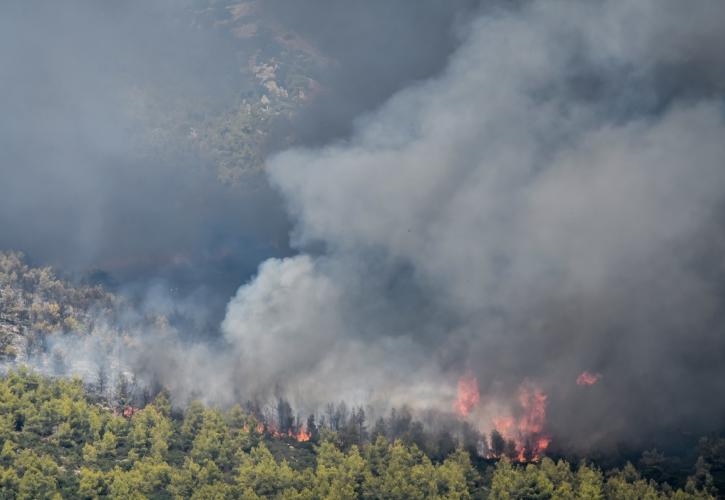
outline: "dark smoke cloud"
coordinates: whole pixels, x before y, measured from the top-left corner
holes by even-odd
[[[329,61],[328,70],[322,76],[323,91],[321,95],[290,124],[299,140],[306,144],[322,145],[334,138],[345,137],[352,131],[353,120],[362,113],[371,109],[405,86],[440,72],[444,67],[449,56],[458,45],[474,14],[482,8],[481,0],[454,0],[443,2],[435,0],[421,0],[414,3],[379,0],[360,2],[352,0],[316,0],[300,2],[292,0],[263,0],[256,3],[264,18],[273,19],[318,47]],[[492,6],[499,2],[487,2]]]
[[[262,388],[283,385],[291,392],[324,399],[337,396],[450,407],[455,378],[470,369],[478,376],[482,394],[481,420],[500,403],[515,400],[519,384],[528,378],[549,392],[550,432],[579,446],[645,438],[674,429],[711,430],[725,417],[725,339],[722,334],[722,269],[725,133],[723,117],[723,33],[717,26],[725,11],[720,2],[707,2],[687,11],[679,2],[546,2],[484,14],[441,76],[402,90],[378,110],[361,117],[351,138],[316,149],[293,149],[271,159],[269,172],[296,221],[293,243],[298,249],[326,248],[325,252],[267,261],[230,304],[223,328],[226,338],[238,348],[243,380]],[[603,374],[602,381],[588,389],[574,382],[584,369]]]
[[[216,309],[221,309],[228,296],[266,257],[290,255],[287,237],[290,225],[279,196],[269,188],[265,176],[250,166],[239,187],[218,183],[211,162],[183,140],[193,130],[178,130],[190,115],[211,114],[238,106],[241,96],[252,95],[258,81],[249,69],[249,58],[269,52],[278,39],[290,37],[322,61],[308,63],[325,97],[310,100],[298,122],[279,121],[279,138],[271,137],[265,149],[272,152],[279,143],[318,141],[340,134],[358,112],[375,106],[408,81],[435,73],[456,45],[456,15],[471,2],[459,1],[445,7],[429,1],[413,9],[382,2],[343,5],[327,1],[298,2],[136,1],[119,3],[76,0],[71,2],[5,2],[0,11],[0,248],[23,250],[35,263],[52,264],[64,271],[87,274],[97,269],[91,278],[117,284],[143,298],[149,283],[161,281],[179,293],[214,296]],[[247,8],[260,36],[248,38],[234,36],[236,8]],[[420,43],[428,44],[430,50],[405,58]]]
[[[470,418],[484,429],[491,414],[515,401],[518,387],[526,379],[549,393],[549,429],[561,445],[584,448],[686,428],[693,432],[716,428],[725,416],[725,339],[722,334],[724,157],[725,32],[719,28],[725,7],[714,0],[691,6],[676,1],[609,1],[589,3],[570,1],[493,4],[480,11],[470,3],[422,2],[419,10],[394,2],[344,3],[348,10],[330,2],[256,2],[260,16],[312,41],[331,63],[320,79],[330,87],[290,124],[281,124],[272,151],[293,132],[297,146],[268,159],[268,175],[292,219],[291,256],[285,240],[228,304],[220,345],[183,345],[172,328],[138,338],[143,356],[128,354],[140,377],[167,385],[177,400],[200,396],[217,403],[283,394],[304,411],[338,398],[383,407],[406,403],[418,408],[451,409],[457,378],[471,370],[478,378],[482,402]],[[214,240],[244,233],[254,243],[273,241],[289,227],[285,216],[276,216],[281,204],[267,190],[227,205],[214,183],[167,185],[170,170],[128,154],[123,120],[98,117],[121,116],[103,89],[114,88],[116,71],[94,71],[109,64],[100,50],[94,65],[84,66],[75,58],[51,57],[81,67],[99,85],[89,85],[80,70],[44,90],[25,91],[22,77],[9,87],[14,98],[5,104],[18,124],[3,119],[3,197],[2,224],[27,246],[83,256],[77,249],[120,248],[115,257],[148,253],[155,245],[173,255],[189,241],[208,254]],[[184,35],[168,47],[171,54],[206,54],[198,60],[215,68],[217,40],[189,43]],[[206,89],[211,70],[184,72],[194,64],[169,62],[181,73],[161,73],[173,81],[190,75],[194,89]],[[203,218],[194,203],[177,203],[201,192],[214,201]],[[593,387],[576,386],[576,377],[585,370],[603,375]],[[142,49],[124,38],[132,67]],[[35,113],[21,112],[25,95],[35,95]],[[78,119],[69,128],[63,106],[69,106]],[[263,243],[248,263],[271,250]],[[38,185],[36,172],[55,181]],[[249,251],[240,242],[231,254]],[[137,221],[157,221],[137,230]],[[23,57],[10,68],[26,68]]]
[[[63,270],[85,272],[99,267],[124,283],[139,280],[147,284],[149,276],[169,279],[174,286],[195,288],[206,282],[225,290],[254,270],[261,256],[287,253],[287,219],[276,197],[263,180],[252,175],[240,189],[222,186],[199,155],[178,145],[167,152],[153,146],[155,130],[150,126],[165,114],[142,96],[159,94],[170,101],[205,101],[211,109],[229,100],[243,83],[233,46],[220,32],[195,28],[191,8],[182,2],[99,2],[41,3],[9,2],[3,5],[1,18],[0,121],[0,247],[24,250],[37,262],[55,264]]]

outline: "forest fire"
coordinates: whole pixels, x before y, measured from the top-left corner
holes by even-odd
[[[547,396],[540,387],[526,379],[519,387],[517,397],[518,407],[516,412],[500,414],[492,418],[493,427],[499,436],[499,441],[504,440],[497,444],[491,443],[490,458],[498,458],[505,454],[520,462],[538,461],[550,443],[550,438],[543,433],[546,420],[546,412]],[[468,417],[480,401],[480,396],[478,382],[473,374],[467,373],[458,380],[457,387],[457,397],[453,404],[454,411],[461,417]]]
[[[305,442],[309,441],[311,437],[311,433],[303,427],[300,427],[300,428],[294,436],[297,441],[300,442]]]
[[[596,384],[602,376],[601,374],[597,373],[592,373],[588,371],[584,371],[576,378],[576,384],[580,386],[590,386]]]
[[[523,462],[537,461],[550,444],[550,438],[543,433],[546,417],[546,410],[547,396],[539,387],[526,380],[520,387],[518,397],[521,413],[517,418],[511,415],[499,417],[493,419],[495,429],[506,442],[516,460]],[[504,451],[493,449],[491,455],[497,458]]]
[[[120,415],[128,419],[132,418],[135,414],[142,410],[141,409],[133,406],[127,405],[122,410],[114,409],[114,415]]]
[[[308,442],[311,438],[311,434],[304,426],[300,426],[296,432],[293,428],[288,429],[286,433],[279,430],[273,425],[268,425],[267,432],[272,436],[276,438],[290,438],[294,439],[298,442]]]
[[[298,429],[295,431],[293,426],[285,432],[280,431],[274,423],[257,422],[253,427],[251,427],[247,424],[243,425],[242,430],[245,432],[249,432],[253,428],[256,433],[261,435],[266,432],[273,437],[278,438],[292,438],[299,442],[305,442],[310,441],[312,434],[304,425],[300,425]]]
[[[478,384],[476,377],[469,373],[460,378],[457,385],[457,398],[454,404],[454,409],[461,417],[466,417],[478,403],[480,398]]]

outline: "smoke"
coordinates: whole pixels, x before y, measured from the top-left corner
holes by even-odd
[[[408,9],[380,1],[350,10],[328,1],[296,2],[220,2],[211,0],[103,2],[75,0],[66,4],[7,2],[0,9],[0,95],[0,248],[21,250],[35,263],[52,265],[71,276],[86,276],[144,300],[149,286],[172,288],[174,299],[193,296],[217,312],[208,314],[218,324],[225,302],[242,281],[251,276],[262,259],[291,255],[287,238],[291,225],[278,194],[271,190],[261,169],[264,154],[292,143],[323,140],[341,134],[355,114],[375,106],[408,81],[436,73],[457,43],[455,19],[469,1],[451,2],[450,6],[420,5],[413,18]],[[406,52],[426,39],[436,47],[400,64]],[[267,109],[258,103],[273,96],[265,83],[282,96]],[[259,67],[267,66],[275,79],[260,82]],[[304,99],[293,98],[298,80],[309,95]],[[355,79],[363,88],[354,91],[348,84]],[[383,71],[386,83],[373,84]],[[324,118],[335,108],[334,118]],[[365,12],[365,23],[356,15]],[[244,35],[250,25],[253,35]]]
[[[470,370],[477,375],[483,404],[514,399],[522,380],[534,380],[549,393],[550,431],[582,446],[646,437],[679,428],[710,429],[725,416],[725,404],[716,396],[725,390],[721,307],[725,137],[722,96],[725,61],[719,48],[725,41],[716,21],[724,14],[722,5],[712,1],[687,10],[677,2],[547,2],[491,11],[480,17],[442,75],[401,90],[376,111],[360,116],[350,137],[318,148],[293,148],[268,160],[270,181],[282,193],[295,224],[292,242],[300,256],[266,262],[230,303],[222,328],[225,338],[236,351],[241,383],[264,393],[284,388],[288,395],[304,394],[307,401],[336,397],[451,408],[456,379]],[[577,387],[575,380],[584,369],[603,374],[601,382],[590,388]]]
[[[0,10],[0,83],[0,228],[0,248],[22,250],[33,262],[54,265],[68,275],[101,281],[144,298],[147,287],[159,282],[178,295],[203,297],[210,309],[223,309],[225,298],[269,255],[288,255],[287,235],[289,224],[278,197],[251,165],[241,186],[225,186],[217,180],[211,160],[191,144],[189,125],[201,109],[211,116],[225,105],[234,104],[236,93],[248,85],[234,41],[221,30],[201,26],[189,2],[161,2],[73,2],[5,3]]]
[[[261,0],[253,3],[261,17],[271,19],[290,29],[321,49],[329,64],[320,79],[324,89],[320,98],[313,101],[290,123],[280,125],[280,136],[291,127],[298,140],[307,145],[322,145],[333,139],[346,137],[351,133],[354,119],[360,114],[377,106],[397,91],[414,82],[438,73],[443,69],[449,56],[459,46],[461,37],[468,28],[470,18],[478,11],[501,2],[473,0],[451,0],[444,2],[433,0],[418,0],[414,6],[405,2],[391,2],[384,0],[370,0],[363,2],[328,0],[309,0],[302,2],[291,0]]]
[[[137,330],[125,359],[142,380],[159,381],[179,402],[195,396],[222,405],[245,398],[283,396],[304,412],[339,398],[382,408],[400,404],[451,411],[459,377],[476,377],[480,397],[467,418],[483,430],[498,407],[514,407],[522,382],[548,393],[547,430],[560,445],[580,448],[643,439],[685,428],[693,432],[711,430],[725,418],[725,340],[722,335],[724,164],[725,33],[719,28],[725,6],[713,0],[693,6],[674,1],[613,1],[492,4],[478,12],[474,3],[423,2],[420,11],[376,1],[355,7],[352,13],[329,2],[253,3],[259,14],[314,42],[331,62],[319,77],[329,88],[292,120],[278,124],[265,171],[272,189],[226,202],[224,187],[176,174],[177,161],[152,165],[126,153],[124,122],[104,89],[113,88],[119,71],[95,71],[108,51],[99,49],[90,66],[69,58],[99,81],[88,83],[82,71],[59,71],[71,80],[39,78],[31,112],[20,111],[20,98],[5,104],[21,122],[0,121],[4,184],[0,204],[4,240],[94,262],[86,253],[119,257],[176,253],[187,244],[206,256],[221,248],[244,254],[246,266],[270,256],[228,304],[218,341],[182,342],[172,326]],[[172,81],[192,76],[193,89],[207,89],[231,60],[209,56],[221,42],[177,37],[168,51],[199,54],[207,69],[187,72],[186,59],[162,74]],[[80,118],[69,127],[63,110],[48,114],[48,89],[67,94],[50,102],[68,104]],[[147,305],[183,311],[185,304],[146,293]],[[580,387],[575,381],[583,371],[602,375],[596,384]],[[131,65],[142,48],[124,37],[126,59]],[[246,276],[235,267],[217,272],[238,283]],[[80,36],[64,55],[94,39]],[[275,152],[288,138],[290,127],[295,147]],[[45,20],[52,29],[58,16],[52,10]],[[188,267],[209,263],[196,257]],[[14,95],[27,96],[19,83]]]

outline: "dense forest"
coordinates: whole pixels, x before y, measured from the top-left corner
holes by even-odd
[[[574,465],[545,457],[534,463],[514,463],[505,456],[497,460],[482,459],[459,445],[444,457],[430,457],[418,447],[409,417],[401,428],[400,419],[379,420],[369,432],[364,417],[357,410],[337,416],[342,420],[316,423],[313,416],[302,425],[294,419],[288,404],[279,402],[276,422],[270,422],[236,406],[227,410],[207,407],[196,401],[182,411],[172,408],[163,390],[143,409],[124,404],[122,393],[114,406],[94,396],[94,391],[77,379],[53,379],[24,370],[9,372],[0,381],[0,497],[10,499],[73,498],[187,498],[210,499],[239,498],[448,498],[492,498],[684,499],[713,498],[716,492],[710,469],[725,464],[725,440],[703,441],[700,450],[710,455],[700,457],[683,487],[675,490],[667,483],[658,483],[650,478],[657,469],[639,471],[631,464],[606,472],[585,461]]]
[[[142,0],[125,2],[0,3],[0,152],[0,499],[602,499],[652,500],[725,499],[725,265],[725,50],[725,1],[706,0],[694,8],[676,0],[523,2],[447,0],[341,2],[337,0]]]
[[[102,336],[96,324],[112,319],[129,305],[100,286],[59,279],[50,268],[29,267],[20,253],[0,253],[0,358],[5,373],[0,384],[0,452],[2,498],[258,498],[679,498],[712,498],[725,488],[725,439],[714,437],[701,440],[695,451],[669,457],[654,449],[637,456],[608,457],[596,463],[556,450],[549,457],[520,452],[495,430],[485,437],[465,421],[435,414],[421,415],[404,407],[376,417],[362,407],[348,407],[344,402],[329,404],[315,415],[300,415],[284,398],[268,405],[254,400],[228,408],[213,408],[192,400],[183,407],[173,406],[163,386],[142,384],[120,366],[93,365],[83,378],[69,378],[72,371],[65,363],[73,353],[57,349],[46,352],[58,339]]]

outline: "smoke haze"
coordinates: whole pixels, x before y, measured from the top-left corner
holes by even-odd
[[[478,376],[483,407],[516,398],[518,384],[532,379],[549,393],[550,429],[582,447],[608,440],[634,439],[685,426],[706,429],[722,420],[725,406],[717,396],[725,391],[721,252],[723,240],[722,207],[724,190],[723,55],[715,49],[725,41],[714,20],[725,14],[719,2],[709,2],[685,13],[677,2],[610,2],[589,3],[551,2],[492,12],[480,17],[442,75],[399,92],[378,110],[360,117],[351,138],[316,149],[292,149],[269,160],[269,177],[283,195],[295,224],[293,243],[304,255],[266,262],[230,303],[223,329],[226,339],[239,348],[243,379],[325,398],[342,397],[447,407],[457,378],[470,369]],[[585,369],[604,374],[602,382],[588,390],[575,386],[577,375]]]
[[[314,0],[301,9],[298,2],[134,1],[120,3],[77,1],[68,2],[7,2],[0,16],[0,91],[3,97],[0,107],[0,248],[21,250],[38,264],[51,264],[68,273],[87,275],[143,296],[148,285],[160,281],[180,295],[201,294],[223,313],[223,304],[241,281],[248,278],[265,257],[291,255],[287,237],[291,226],[279,195],[271,190],[261,169],[262,155],[288,144],[339,136],[359,111],[375,106],[408,81],[428,76],[440,69],[458,41],[454,19],[466,2],[451,2],[449,8],[422,3],[414,20],[406,17],[406,9],[388,7],[388,2],[376,1],[350,12],[328,1]],[[312,82],[307,85],[323,97],[293,100],[284,85],[295,78]],[[424,39],[436,48],[397,63]],[[274,97],[276,91],[284,111],[266,109],[258,103]],[[219,182],[217,173],[232,171],[233,184]],[[357,91],[348,86],[353,78],[361,85]],[[385,72],[385,84],[372,85]],[[364,11],[368,20],[361,24],[357,16]],[[354,40],[347,37],[352,26],[357,30]],[[382,54],[373,41],[388,48]]]
[[[82,32],[64,40],[43,70],[67,78],[30,78],[40,83],[25,89],[26,75],[40,70],[24,57],[9,66],[17,79],[1,75],[12,95],[0,123],[3,185],[0,189],[0,245],[20,247],[40,259],[83,268],[111,259],[184,253],[178,249],[193,248],[190,267],[207,266],[241,287],[228,303],[217,343],[184,344],[171,326],[134,335],[145,347],[126,355],[140,377],[166,385],[178,401],[197,396],[224,405],[243,398],[284,396],[303,411],[314,411],[327,401],[340,400],[386,408],[394,405],[451,410],[459,377],[474,374],[481,400],[468,418],[484,430],[499,407],[514,404],[521,383],[534,383],[549,395],[547,427],[561,446],[575,449],[647,438],[682,429],[711,431],[725,415],[725,338],[722,333],[725,176],[725,59],[724,4],[713,0],[694,6],[671,0],[486,4],[471,2],[365,3],[349,9],[321,1],[252,3],[262,19],[288,27],[333,60],[320,77],[327,89],[290,119],[275,124],[256,189],[239,193],[210,179],[194,157],[182,156],[192,175],[177,176],[179,162],[138,157],[125,138],[133,122],[117,120],[121,107],[108,98],[119,70],[95,71],[108,51],[91,45],[94,64],[63,60],[66,53],[88,45]],[[179,76],[220,99],[238,86],[225,63],[238,55],[207,57],[229,41],[188,39],[184,30],[168,52],[192,54],[161,75],[175,81]],[[223,251],[234,256],[229,268],[217,268],[202,258]],[[123,56],[142,53],[148,42],[124,40]],[[577,385],[577,376],[586,371],[602,376],[595,385]],[[147,68],[167,51],[153,42]],[[19,40],[9,21],[2,36]],[[206,270],[193,283],[214,282]],[[44,20],[55,25],[57,11]],[[30,94],[35,107],[22,105]]]

